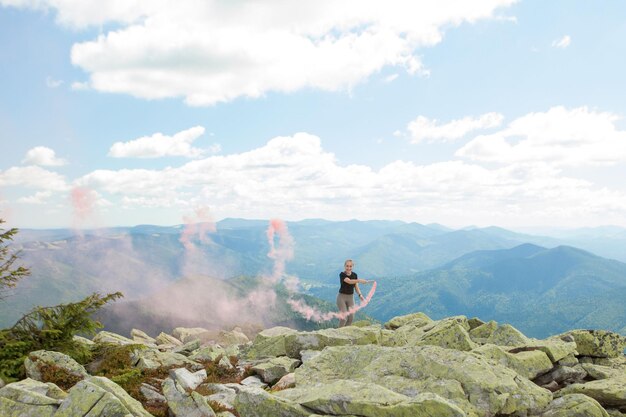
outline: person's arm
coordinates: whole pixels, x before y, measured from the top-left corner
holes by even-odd
[[[359,283],[366,284],[370,283],[370,281],[362,279],[351,279],[346,277],[345,279],[344,277],[344,282],[349,283],[347,284],[355,285]]]
[[[355,289],[360,298],[360,299],[364,299],[364,297],[358,285],[358,284],[359,283],[355,284]]]

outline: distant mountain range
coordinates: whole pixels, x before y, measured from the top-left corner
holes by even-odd
[[[550,236],[523,234],[496,227],[454,230],[437,224],[424,225],[397,221],[332,221],[313,219],[287,223],[294,242],[294,259],[287,263],[286,273],[299,277],[306,292],[332,303],[325,308],[333,308],[339,272],[346,258],[354,258],[358,275],[379,280],[378,292],[366,312],[382,320],[401,313],[420,309],[437,318],[455,314],[477,315],[510,322],[529,334],[542,335],[555,329],[575,326],[602,327],[624,332],[626,324],[620,324],[615,312],[620,310],[621,282],[626,279],[623,264],[572,248],[560,247],[571,242],[598,255],[626,261],[626,229],[612,227],[563,232]],[[32,276],[24,280],[11,296],[0,303],[0,327],[7,327],[35,305],[50,305],[76,300],[94,291],[107,292],[121,290],[126,294],[125,303],[148,308],[140,301],[194,277],[227,281],[271,274],[273,261],[268,257],[267,220],[226,219],[217,223],[215,232],[187,247],[180,240],[185,225],[168,227],[147,225],[87,230],[79,234],[69,229],[39,230],[21,229],[14,243],[22,249],[22,261],[32,269]],[[594,310],[600,299],[612,312]],[[554,314],[537,315],[546,308],[554,308]],[[532,322],[520,325],[519,317],[528,317]],[[543,323],[554,318],[556,324],[545,327]]]

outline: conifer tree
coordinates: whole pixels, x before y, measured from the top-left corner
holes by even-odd
[[[18,229],[14,228],[7,230],[0,228],[0,299],[4,298],[8,289],[15,287],[15,286],[19,280],[30,274],[30,271],[26,268],[22,266],[14,266],[15,262],[19,259],[19,252],[13,252],[9,246],[8,242],[12,240]],[[0,225],[4,223],[4,219],[0,219]]]

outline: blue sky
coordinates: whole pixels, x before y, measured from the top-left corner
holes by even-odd
[[[624,100],[626,64],[626,5],[620,1],[367,1],[148,1],[0,0],[0,215],[13,227],[88,227],[143,224],[177,224],[187,220],[231,217],[264,218],[391,219],[452,225],[497,225],[506,227],[626,225],[626,104]]]

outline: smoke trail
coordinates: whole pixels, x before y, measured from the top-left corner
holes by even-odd
[[[70,193],[70,199],[72,204],[73,210],[72,225],[73,229],[79,229],[87,225],[91,221],[93,221],[95,211],[94,209],[96,204],[97,196],[94,191],[86,187],[81,187],[77,186],[72,189]]]
[[[286,262],[294,257],[294,241],[288,230],[286,223],[278,219],[272,219],[267,230],[267,236],[270,249],[267,256],[274,260],[273,273],[270,279],[270,283],[276,283],[282,279],[290,295],[288,303],[294,311],[300,314],[308,320],[320,321],[327,321],[335,318],[344,319],[360,310],[368,305],[374,294],[377,285],[374,280],[372,287],[364,301],[360,304],[354,306],[345,312],[322,312],[308,305],[302,300],[293,298],[293,296],[299,288],[299,279],[295,276],[285,274]],[[278,235],[278,245],[275,244],[275,239]]]
[[[188,216],[183,216],[185,226],[179,240],[188,250],[194,248],[193,239],[196,238],[202,243],[206,244],[211,242],[208,233],[216,233],[216,225],[210,213],[209,207],[199,207],[195,209],[194,215]]]
[[[269,277],[271,283],[275,283],[281,280],[285,274],[286,262],[294,258],[294,241],[288,230],[286,223],[279,219],[271,219],[266,233],[270,249],[267,255],[270,258],[274,260],[273,273],[271,277]],[[278,245],[275,244],[275,237],[278,236]],[[297,278],[291,276],[290,280],[293,284],[293,278],[295,278],[297,283]]]
[[[363,302],[355,305],[345,312],[322,312],[308,305],[303,300],[289,299],[288,302],[293,310],[299,313],[308,320],[312,320],[320,322],[330,320],[336,318],[341,320],[345,319],[350,315],[355,313],[368,305],[374,294],[376,289],[377,284],[375,280],[367,296]]]

